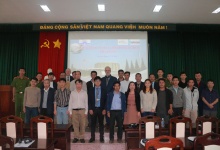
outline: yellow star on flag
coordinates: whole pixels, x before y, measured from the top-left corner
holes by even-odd
[[[60,42],[58,38],[57,41],[52,42],[54,43],[54,48],[56,48],[56,47],[60,49],[61,42]]]

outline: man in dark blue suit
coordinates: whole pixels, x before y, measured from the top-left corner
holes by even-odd
[[[121,82],[117,81],[113,84],[114,87],[114,91],[113,91],[108,94],[107,101],[107,114],[109,118],[110,116],[110,143],[113,143],[114,141],[114,131],[115,121],[116,121],[118,126],[117,137],[118,138],[117,140],[120,144],[122,141],[122,132],[123,120],[124,114],[126,111],[126,99],[125,94],[119,91],[120,89],[120,83]]]
[[[108,93],[113,91],[113,85],[115,81],[116,83],[117,79],[117,78],[113,76],[111,76],[111,68],[108,66],[106,66],[105,69],[105,73],[106,73],[105,77],[102,78],[101,87],[105,89],[108,96]],[[109,118],[110,117],[106,116],[106,128],[109,128]]]
[[[40,114],[46,116],[47,116],[53,119],[54,105],[54,96],[55,90],[52,88],[50,88],[50,81],[47,79],[45,79],[43,85],[44,83],[44,87],[45,88],[41,89],[41,94],[40,109]]]
[[[105,89],[101,87],[101,78],[98,76],[94,78],[94,88],[90,88],[89,92],[88,93],[88,103],[89,113],[91,116],[91,139],[88,141],[91,143],[95,141],[95,132],[97,117],[99,122],[100,142],[103,143],[104,143],[104,123],[103,125],[104,116],[106,113],[106,103],[107,95]]]

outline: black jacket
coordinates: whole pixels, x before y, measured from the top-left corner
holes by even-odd
[[[117,80],[117,78],[113,76],[110,76],[110,78],[108,82],[108,84],[106,87],[106,76],[102,78],[101,87],[105,89],[107,93],[108,95],[108,93],[113,91],[113,86],[114,82],[118,81]]]
[[[87,84],[87,90],[89,94],[90,89],[94,88],[93,87],[93,85],[92,81],[89,81],[85,84]]]
[[[95,88],[93,87],[92,89],[91,87],[88,93],[88,110],[94,110],[95,108]],[[101,88],[101,93],[100,106],[101,110],[104,110],[106,107],[107,96],[106,91],[104,88]]]
[[[196,80],[193,82],[195,83],[194,86],[198,88],[199,92],[199,101],[202,101],[202,97],[201,97],[203,89],[204,90],[205,90],[207,86],[206,85],[203,81],[200,82],[200,86],[198,86],[198,84]]]
[[[53,114],[54,108],[54,101],[55,89],[51,88],[50,87],[48,91],[47,104],[47,113],[48,115]],[[44,96],[44,89],[41,89],[41,94],[40,109],[40,113],[42,110],[42,108]]]
[[[136,91],[140,93],[141,90],[143,90],[144,84],[144,82],[141,82],[140,84],[140,88],[138,90],[137,83],[136,81],[135,83]]]
[[[135,94],[135,98],[136,108],[139,113],[140,111],[140,95],[138,91],[136,91]],[[128,105],[127,100],[128,102],[128,97],[129,93],[125,92],[126,100],[126,109],[127,107],[127,103]]]
[[[166,94],[166,105],[167,113],[168,115],[168,111],[170,108],[170,104],[173,104],[173,95],[172,91],[166,88],[165,90]],[[159,88],[157,91],[157,96],[159,93]],[[158,109],[158,108],[157,107],[157,109]]]

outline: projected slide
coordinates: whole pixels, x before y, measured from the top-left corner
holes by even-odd
[[[128,39],[122,38],[113,38],[109,39],[104,37],[102,38],[91,38],[87,39],[73,38],[69,38],[68,61],[68,67],[72,70],[80,70],[82,74],[82,79],[85,81],[89,81],[91,78],[89,73],[93,70],[97,71],[98,75],[102,77],[105,75],[104,69],[106,66],[110,66],[112,71],[111,75],[118,77],[117,73],[119,69],[123,69],[125,71],[130,71],[131,75],[130,80],[135,82],[135,74],[139,71],[142,75],[144,81],[148,76],[148,60],[147,42],[146,38],[144,39],[139,38],[139,39],[133,38],[135,39],[129,39],[132,37],[126,38]],[[103,32],[106,34],[111,32]],[[144,37],[147,37],[146,32]]]

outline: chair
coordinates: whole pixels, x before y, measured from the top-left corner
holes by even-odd
[[[38,139],[47,139],[48,137],[47,132],[48,134],[48,128],[50,125],[50,130],[51,138],[53,138],[53,134],[54,126],[53,119],[46,116],[45,116],[39,115],[41,116],[38,116],[31,118],[30,131],[31,129],[31,138],[35,137],[34,136],[33,134],[34,130],[34,124],[37,124],[37,131]]]
[[[146,139],[150,139],[155,137],[155,124],[157,123],[159,126],[159,136],[161,132],[161,118],[157,116],[145,116],[147,117],[143,117],[139,119],[139,142],[141,139],[141,124],[144,123],[145,127],[145,137]]]
[[[6,146],[7,143],[10,147],[10,150],[14,150],[14,141],[11,137],[0,135],[0,150],[4,149]]]
[[[12,138],[16,138],[20,137],[23,138],[23,122],[22,118],[16,116],[10,115],[11,116],[7,116],[0,119],[0,123],[1,129],[2,131],[2,124],[5,124],[6,130],[6,134],[7,136]],[[21,136],[17,136],[17,129],[19,129],[20,135]]]
[[[201,149],[201,146],[203,150],[219,150],[220,148],[220,134],[212,133],[208,133],[206,134],[195,138],[194,143],[194,150]]]
[[[203,117],[198,117],[196,121],[196,133],[197,137],[199,135],[204,135],[204,134],[212,132],[212,128],[215,128],[216,129],[215,133],[218,133],[218,119],[216,117],[202,116]],[[200,131],[201,128],[201,133]]]
[[[183,143],[180,139],[169,136],[168,136],[162,135],[164,136],[160,136],[156,138],[150,140],[146,142],[145,149],[145,150],[149,150],[149,148],[152,148],[160,150],[172,150],[173,148],[177,148],[177,147],[181,149],[179,150],[183,150],[184,149],[183,144]]]
[[[184,138],[185,136],[186,124],[189,123],[189,127],[190,135],[192,135],[192,122],[190,118],[185,117],[181,116],[176,116],[178,117],[171,118],[170,121],[170,136],[173,136],[173,126],[174,124],[176,129],[176,133],[175,137],[178,138]]]

